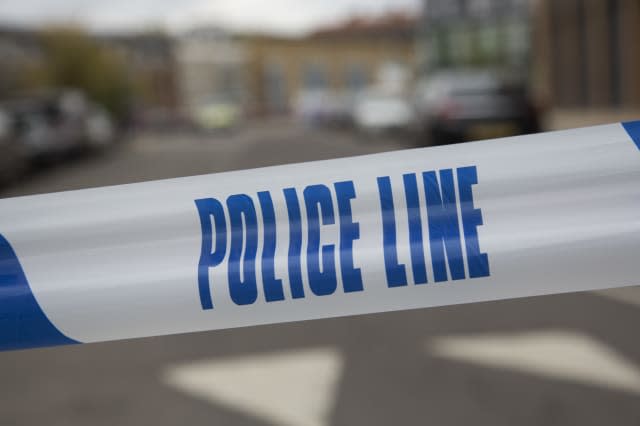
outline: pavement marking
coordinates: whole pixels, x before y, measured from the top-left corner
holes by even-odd
[[[275,425],[320,426],[329,425],[339,380],[341,378],[344,362],[342,354],[334,348],[317,348],[308,350],[294,350],[290,351],[183,363],[167,368],[163,375],[163,382],[194,397],[216,404],[220,404]]]
[[[626,359],[610,347],[585,334],[569,331],[557,330],[506,334],[492,334],[461,336],[450,336],[433,339],[426,343],[427,351],[435,356],[490,367],[512,370],[545,377],[640,394],[640,369],[632,362]]]
[[[617,288],[594,292],[596,294],[600,296],[605,297],[610,299],[637,307],[640,307],[640,286]]]

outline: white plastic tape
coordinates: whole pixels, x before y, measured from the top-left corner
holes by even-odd
[[[633,285],[640,282],[640,122],[625,123],[463,144],[185,178],[0,200],[0,346],[6,349],[129,338],[321,318]]]

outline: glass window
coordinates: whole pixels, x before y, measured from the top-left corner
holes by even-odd
[[[469,63],[471,59],[472,49],[472,34],[466,26],[461,26],[456,28],[449,34],[451,58],[454,63],[462,65]]]
[[[347,68],[346,75],[346,86],[348,90],[353,91],[360,91],[366,88],[369,83],[366,68],[363,64],[352,64]]]
[[[484,64],[493,62],[498,58],[500,46],[500,33],[496,23],[482,27],[478,32],[478,44],[479,56],[478,61]]]
[[[281,111],[287,108],[287,102],[285,81],[283,67],[278,63],[273,62],[268,64],[265,70],[265,91],[267,107],[271,111]]]
[[[527,56],[529,43],[529,37],[528,28],[523,22],[512,22],[508,24],[507,23],[506,32],[508,55],[512,62],[520,62],[525,60]]]
[[[303,79],[305,88],[317,90],[318,89],[325,89],[327,86],[327,79],[325,67],[321,64],[317,63],[310,63],[305,66]]]

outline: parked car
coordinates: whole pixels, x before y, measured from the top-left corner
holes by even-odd
[[[65,91],[58,93],[48,93],[35,95],[11,101],[6,104],[6,108],[11,113],[14,126],[14,132],[24,146],[30,159],[35,161],[56,159],[71,152],[79,150],[86,146],[86,117],[88,106],[86,99],[79,92],[71,91]]]
[[[421,137],[425,143],[442,144],[539,132],[538,115],[522,81],[509,74],[493,71],[475,71],[467,70],[442,72],[418,83],[415,102],[417,121]]]
[[[200,129],[207,131],[229,130],[235,128],[240,122],[242,118],[242,110],[239,101],[225,96],[218,96],[211,99],[207,102],[197,107],[192,113],[192,118],[195,125]]]
[[[102,107],[98,105],[92,104],[87,113],[85,121],[85,144],[88,149],[102,149],[112,144],[116,137],[116,127],[109,113]]]
[[[26,167],[27,158],[25,149],[13,131],[12,117],[6,110],[0,110],[0,186],[9,182],[18,176]]]
[[[309,126],[350,126],[352,123],[353,95],[349,93],[342,94],[327,90],[321,89],[316,89],[312,90],[304,90],[299,93],[293,105],[293,112],[296,119]]]
[[[28,159],[33,162],[55,160],[74,152],[103,147],[111,143],[115,138],[115,127],[111,118],[104,108],[89,101],[81,92],[74,90],[59,90],[25,97],[5,102],[4,107],[11,117],[12,127],[12,132],[22,145]]]
[[[364,92],[358,96],[355,103],[353,116],[356,127],[360,130],[366,133],[379,133],[389,131],[405,131],[409,130],[412,124],[414,117],[410,102],[403,94],[394,92],[376,89],[372,89]]]

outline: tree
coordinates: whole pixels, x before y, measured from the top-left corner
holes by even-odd
[[[54,88],[74,88],[83,90],[90,99],[102,105],[119,121],[126,119],[128,112],[132,94],[132,89],[124,62],[117,56],[117,52],[104,46],[81,29],[72,27],[58,27],[44,30],[41,35],[45,58],[40,78],[45,87]]]

